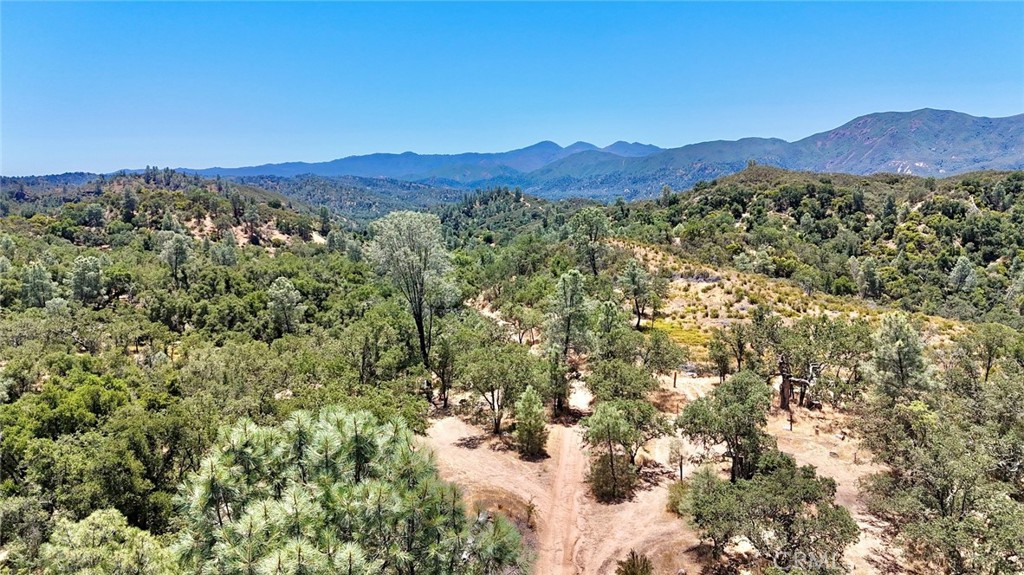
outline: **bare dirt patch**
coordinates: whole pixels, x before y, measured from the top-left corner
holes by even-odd
[[[794,407],[794,424],[791,432],[788,413],[775,409],[769,419],[768,430],[776,439],[780,450],[794,457],[799,465],[814,465],[818,474],[832,478],[837,484],[836,501],[848,509],[860,528],[860,539],[846,550],[845,559],[853,568],[853,573],[894,573],[901,572],[898,550],[885,537],[879,520],[869,513],[859,491],[859,482],[865,477],[883,469],[870,461],[870,453],[859,448],[858,439],[850,434],[851,419],[849,415],[829,411],[815,411]]]
[[[632,500],[613,505],[599,504],[590,497],[585,481],[588,462],[579,426],[550,426],[547,459],[535,462],[522,461],[515,454],[487,448],[495,439],[486,440],[474,448],[466,447],[466,438],[478,438],[480,430],[455,417],[446,417],[433,422],[425,442],[434,452],[442,475],[463,488],[467,505],[471,510],[485,509],[505,513],[522,525],[533,524],[534,532],[525,538],[535,545],[536,560],[533,572],[539,575],[569,575],[613,572],[615,563],[633,549],[648,554],[655,563],[658,573],[675,573],[679,568],[700,569],[696,554],[698,539],[682,520],[665,510],[669,482],[663,477],[649,488],[640,490]]]

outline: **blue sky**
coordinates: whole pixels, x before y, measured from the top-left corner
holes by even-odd
[[[549,139],[565,145],[581,139],[603,146],[620,139],[673,147],[706,140],[768,135],[792,140],[835,127],[867,112],[933,107],[984,116],[1004,116],[1024,113],[1024,3],[726,3],[570,4],[190,3],[4,3],[0,4],[0,133],[3,175],[112,170],[148,165],[187,167],[232,166],[297,160],[320,161],[377,151],[436,153],[507,150]]]

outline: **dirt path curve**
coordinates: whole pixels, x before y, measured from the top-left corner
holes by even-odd
[[[541,514],[543,526],[535,572],[553,575],[575,575],[580,572],[576,555],[581,532],[579,523],[583,519],[579,513],[587,464],[578,427],[554,426],[549,437],[549,452],[555,462],[550,505]]]

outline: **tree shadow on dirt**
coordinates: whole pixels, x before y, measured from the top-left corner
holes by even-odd
[[[566,427],[571,427],[579,423],[580,420],[588,414],[578,409],[572,408],[566,408],[563,413],[553,416],[551,420],[551,424],[556,425],[560,425]]]
[[[636,491],[646,491],[654,488],[666,481],[673,481],[676,477],[675,471],[657,462],[648,462],[638,470],[638,478]]]
[[[467,436],[459,439],[453,443],[454,445],[461,448],[475,450],[485,443],[489,439],[490,435],[486,434],[481,434],[479,435]]]

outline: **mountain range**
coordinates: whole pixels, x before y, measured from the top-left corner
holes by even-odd
[[[470,189],[497,186],[517,186],[530,194],[551,198],[582,196],[601,199],[651,197],[665,185],[684,190],[699,181],[734,173],[744,168],[750,161],[794,170],[862,174],[888,172],[929,176],[946,176],[976,170],[1024,169],[1024,114],[1001,118],[977,117],[954,111],[924,109],[911,112],[886,112],[861,116],[839,127],[793,142],[772,138],[746,138],[734,141],[713,141],[666,149],[647,144],[620,142],[601,148],[583,141],[564,147],[548,140],[509,152],[452,154],[382,153],[348,157],[321,163],[295,162],[233,168],[183,169],[206,176],[239,177],[266,176],[292,177],[306,174],[331,177],[348,176],[401,180],[442,188]]]

